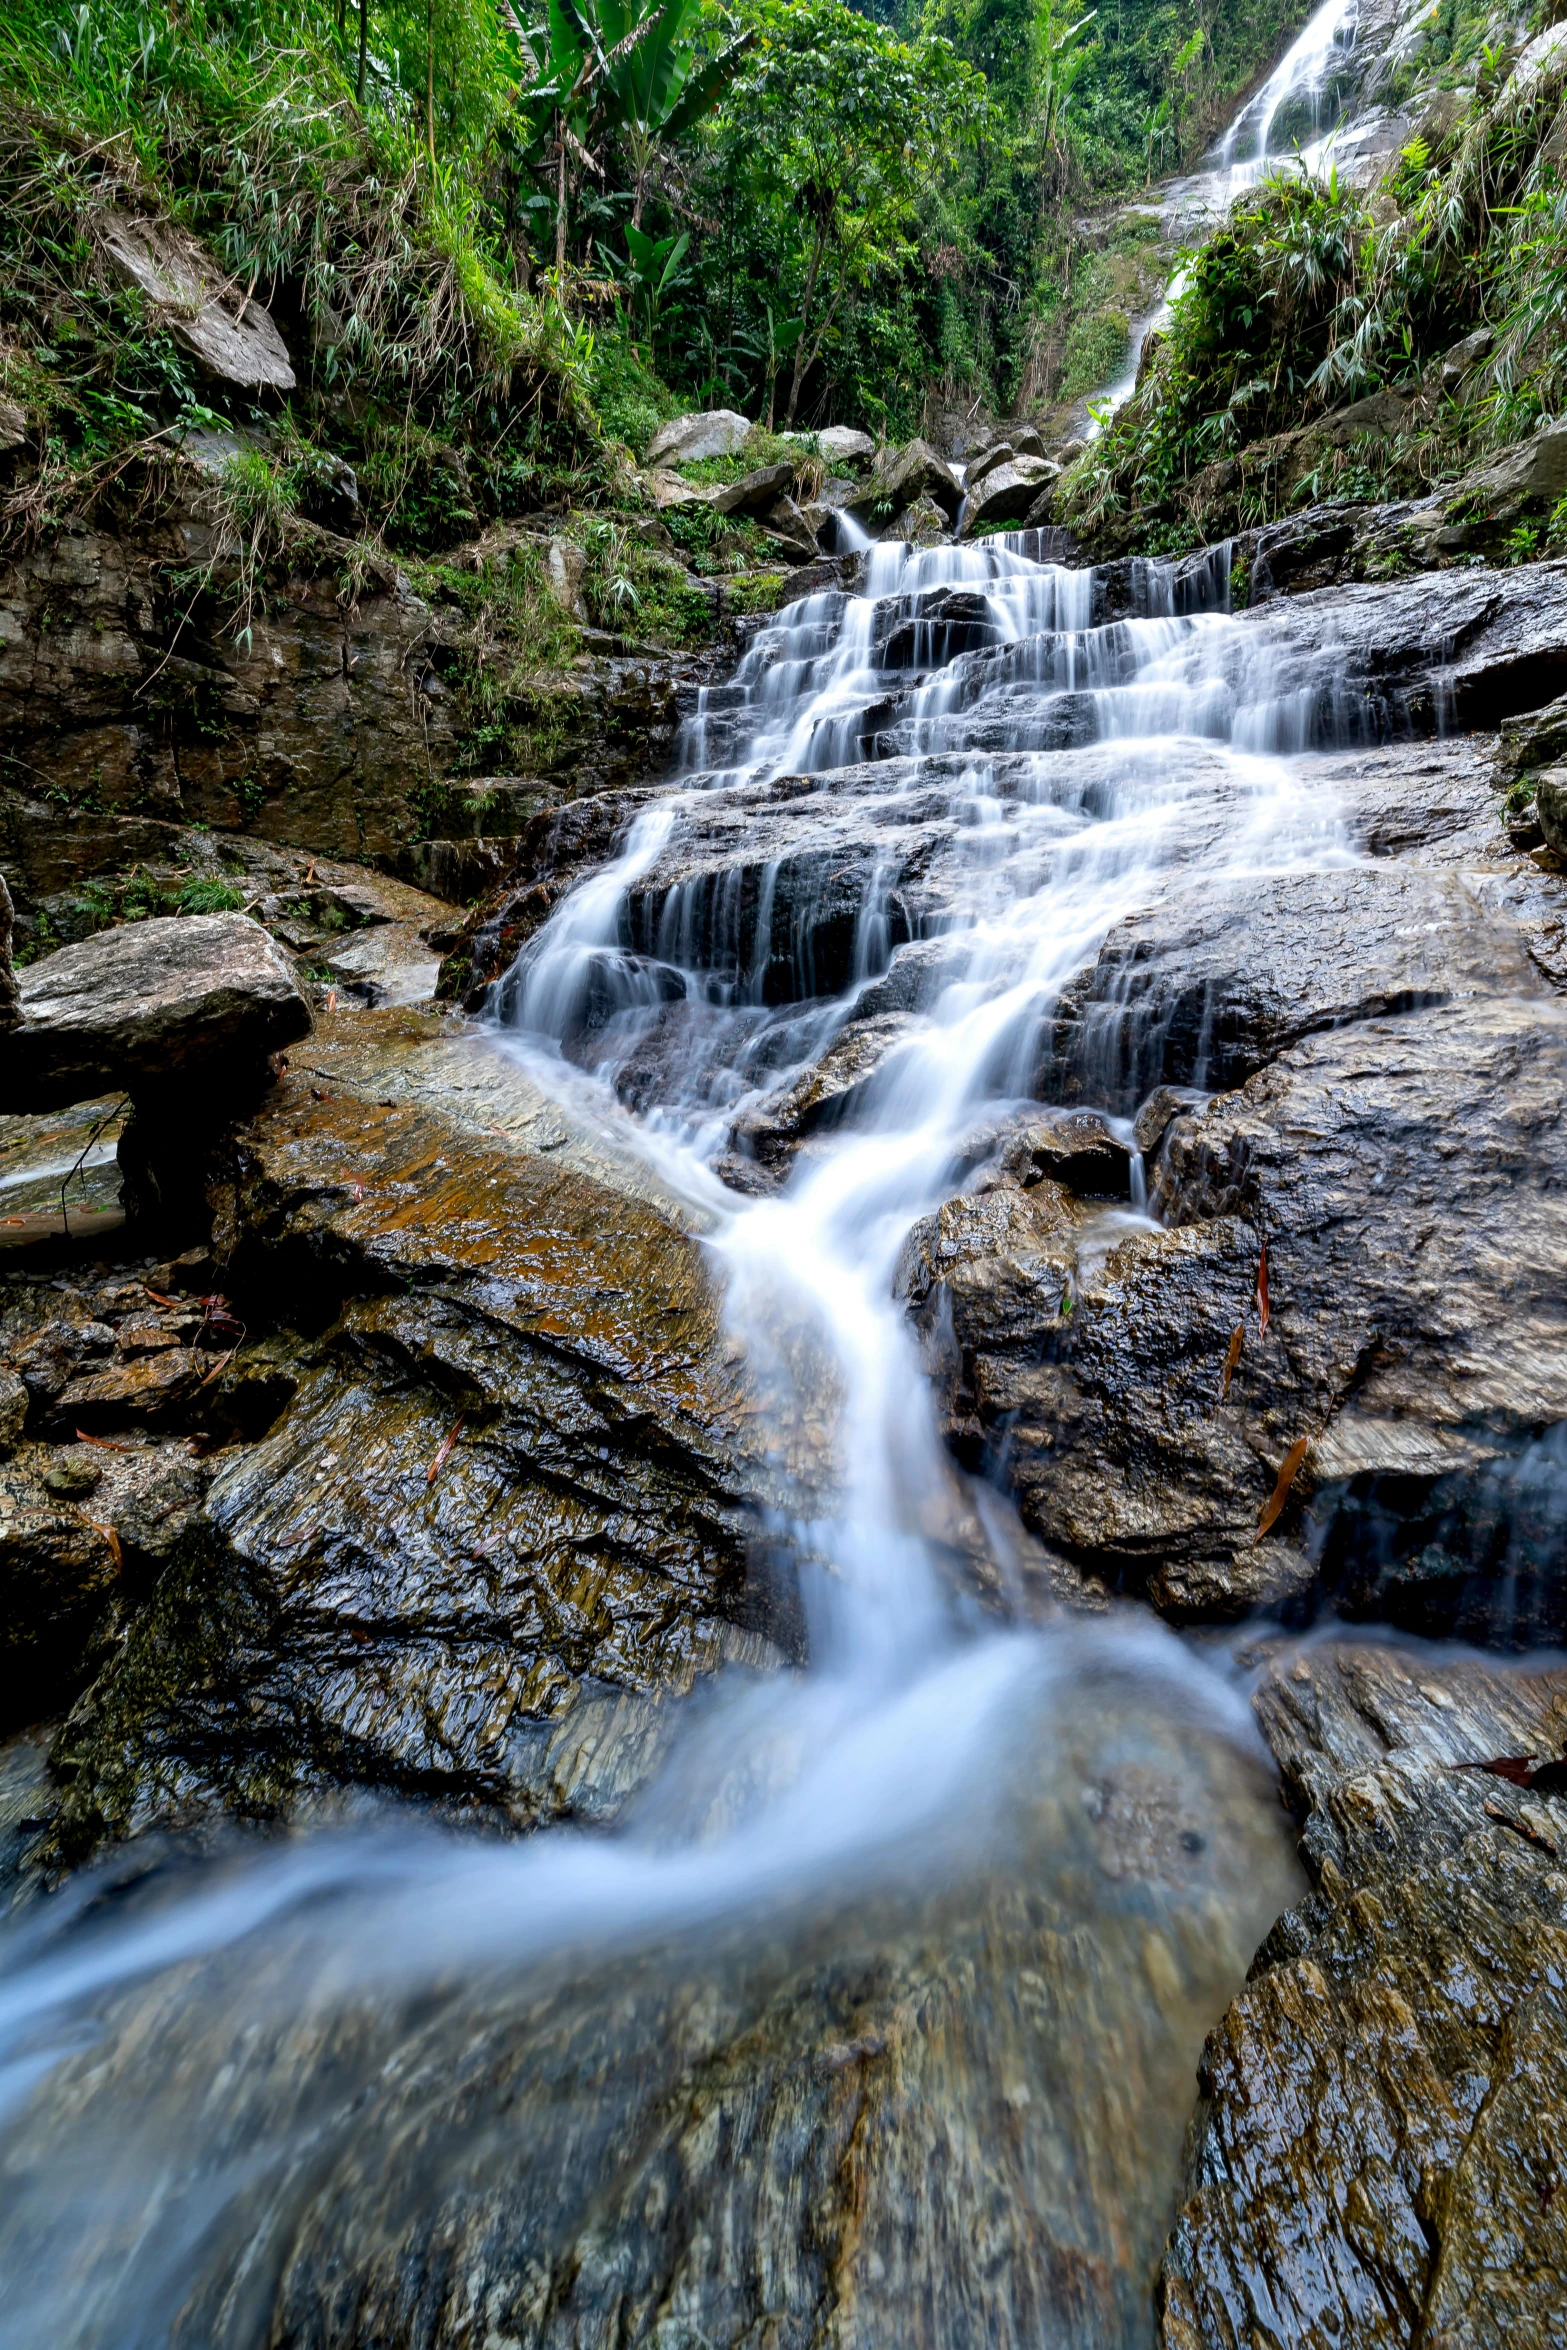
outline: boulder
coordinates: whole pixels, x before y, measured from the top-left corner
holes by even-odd
[[[969,536],[983,523],[1022,521],[1030,515],[1042,491],[1057,478],[1061,468],[1046,458],[1010,456],[986,472],[968,495],[962,515],[961,535]]]
[[[112,271],[144,297],[158,322],[215,377],[242,390],[288,392],[297,381],[287,349],[266,308],[220,271],[194,238],[168,221],[110,211],[92,216],[101,251]]]
[[[661,512],[670,508],[692,503],[706,502],[707,493],[687,482],[675,471],[664,468],[653,468],[643,477],[646,487]]]
[[[1514,778],[1567,762],[1567,694],[1535,709],[1505,720],[1500,729],[1498,764],[1504,775]]]
[[[871,436],[859,430],[842,426],[831,426],[817,434],[817,443],[822,456],[832,466],[857,465],[874,459],[877,444]]]
[[[250,1070],[310,1030],[312,1015],[284,956],[260,924],[241,914],[159,918],[110,930],[41,959],[24,971],[19,992],[23,1020],[7,1045],[0,1103],[5,1111],[38,1111],[118,1090],[136,1093],[177,1085],[205,1089],[219,1075]]]
[[[1445,495],[1449,507],[1460,504],[1483,507],[1483,520],[1494,526],[1507,524],[1528,513],[1552,507],[1567,491],[1567,425],[1547,425],[1494,461],[1475,470]]]
[[[24,443],[28,429],[28,420],[26,412],[17,402],[0,399],[0,452],[19,447]]]
[[[1558,1639],[1567,1627],[1567,1547],[1559,1533],[1508,1537],[1530,1517],[1523,1457],[1539,1432],[1567,1415],[1567,1316],[1558,1269],[1567,1245],[1567,1145],[1558,1110],[1567,1071],[1567,1032],[1556,1006],[1499,992],[1333,1027],[1289,1046],[1239,1090],[1167,1118],[1150,1189],[1165,1221],[1160,1231],[1100,1231],[1089,1205],[1049,1179],[950,1203],[911,1236],[903,1286],[928,1345],[953,1444],[968,1463],[1005,1469],[1026,1521],[1051,1545],[1138,1581],[1173,1614],[1228,1613],[1323,1586],[1345,1607],[1433,1633]],[[1284,1457],[1304,1438],[1311,1454],[1278,1532],[1258,1545],[1255,1529]],[[1266,1244],[1273,1314],[1264,1335],[1250,1305]],[[1238,1323],[1245,1341],[1227,1393],[1224,1364]]]
[[[902,511],[928,496],[951,523],[962,501],[962,487],[948,462],[924,440],[917,437],[900,450],[882,452],[859,502]]]
[[[750,421],[735,411],[721,410],[682,414],[659,427],[648,444],[645,459],[648,466],[688,464],[739,453],[753,428]]]
[[[1314,1889],[1268,1934],[1241,1992],[1204,2048],[1183,2200],[1163,2259],[1159,2350],[1208,2350],[1240,2342],[1394,2350],[1463,2343],[1477,2350],[1544,2350],[1559,2340],[1567,2292],[1567,2142],[1567,2028],[1561,1920],[1567,1897],[1567,1802],[1454,1766],[1512,1753],[1554,1758],[1567,1742],[1567,1676],[1556,1670],[1526,1676],[1477,1661],[1335,1646],[1279,1658],[1264,1677],[1255,1709],[1305,1828],[1301,1849]]]
[[[792,490],[794,479],[794,466],[785,462],[755,470],[734,482],[723,485],[708,493],[708,501],[717,512],[727,514],[761,515]]]
[[[788,561],[795,564],[810,564],[816,561],[821,551],[816,531],[804,511],[787,495],[778,499],[762,516],[765,526]]]

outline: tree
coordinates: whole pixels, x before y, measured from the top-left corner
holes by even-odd
[[[908,43],[836,0],[754,0],[746,15],[756,46],[726,109],[726,138],[749,161],[750,201],[766,208],[793,296],[794,355],[785,422],[793,425],[805,379],[820,358],[847,295],[879,266],[902,265],[918,199],[949,163],[955,147],[974,136],[988,115],[984,78],[962,63],[946,40],[923,35]]]

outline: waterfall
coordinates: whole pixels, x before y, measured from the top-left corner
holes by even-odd
[[[1324,0],[1264,84],[1242,104],[1199,170],[1170,184],[1163,206],[1172,238],[1182,242],[1192,231],[1222,215],[1229,203],[1280,163],[1294,155],[1312,173],[1324,162],[1343,115],[1333,84],[1334,72],[1345,64],[1354,48],[1359,0]],[[1132,323],[1128,358],[1120,372],[1090,404],[1090,438],[1135,390],[1143,346],[1149,335],[1164,332],[1185,280],[1185,268],[1176,271],[1153,308]]]
[[[1049,1011],[1115,921],[1177,880],[1221,882],[1350,856],[1331,795],[1309,775],[1311,747],[1342,735],[1331,646],[1300,655],[1275,625],[1227,611],[1227,566],[1133,565],[1113,578],[1056,564],[1047,534],[1017,533],[970,547],[868,549],[859,590],[807,596],[761,627],[730,685],[707,692],[685,732],[682,772],[632,820],[617,855],[567,894],[494,994],[490,1042],[643,1153],[702,1210],[728,1319],[785,1462],[825,1425],[832,1478],[771,1529],[798,1573],[811,1650],[808,1673],[716,1688],[621,1832],[607,1840],[558,1831],[502,1848],[394,1828],[318,1836],[226,1862],[165,1898],[98,1915],[90,1880],[0,1948],[0,2088],[24,2165],[0,2243],[11,2281],[3,2350],[199,2339],[213,2350],[267,2339],[266,2305],[214,2280],[269,2275],[321,2164],[358,2142],[356,2114],[406,2074],[414,2036],[446,2002],[569,1999],[581,2033],[618,2010],[605,1971],[668,1965],[737,1981],[785,1936],[851,1936],[934,1885],[994,1882],[1020,1867],[1057,1902],[1085,1882],[1065,1825],[1019,1826],[1077,1750],[1157,1755],[1224,1822],[1191,1835],[1225,1855],[1194,1934],[1225,1981],[1289,1891],[1279,1825],[1249,1777],[1254,1733],[1222,1652],[1203,1657],[1140,1611],[1001,1630],[975,1613],[974,1591],[1020,1595],[1044,1563],[1000,1492],[963,1474],[945,1450],[896,1275],[908,1230],[980,1164],[1044,1082]],[[759,1192],[745,1138],[778,1097],[874,1014],[885,1042],[845,1116]],[[1165,2148],[1121,2213],[1113,2292],[1133,2342],[1175,2169],[1179,2117],[1144,2108],[1126,2143]],[[73,2089],[47,2160],[33,2142],[52,2079],[98,2037],[113,2057]],[[1038,2144],[1067,2164],[1087,2107],[1039,2089]],[[1170,2013],[1172,2081],[1189,2073],[1214,1989]],[[1140,1183],[1102,1209],[1097,1247],[1149,1224]],[[1121,1895],[1097,1894],[1085,1917],[1106,1949],[1118,1946]],[[461,2132],[440,2152],[431,2197],[470,2160]],[[1115,2073],[1118,2025],[1073,2061]],[[591,2099],[612,2139],[618,2123],[612,2071]],[[1156,1914],[1184,1917],[1180,1889],[1158,1894]]]

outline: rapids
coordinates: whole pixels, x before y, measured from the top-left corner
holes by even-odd
[[[1103,578],[1057,565],[1038,533],[963,549],[866,548],[859,591],[810,596],[761,627],[731,686],[707,694],[687,730],[683,771],[636,816],[615,859],[569,894],[494,995],[490,1044],[652,1160],[699,1218],[781,1462],[814,1461],[786,1524],[809,1623],[809,1670],[710,1690],[662,1772],[614,1833],[495,1846],[391,1822],[311,1834],[125,1886],[93,1875],[11,1931],[0,1955],[0,2090],[6,2109],[3,2350],[140,2343],[753,2341],[813,2341],[828,2309],[841,2341],[1142,2343],[1200,2044],[1299,1878],[1229,1652],[1180,1641],[1139,1608],[1042,1613],[1045,1563],[999,1491],[960,1476],[943,1449],[896,1278],[910,1224],[965,1180],[1028,1101],[1050,1005],[1118,919],[1169,885],[1350,864],[1353,851],[1312,752],[1335,733],[1332,648],[1302,663],[1228,614],[1225,565],[1137,567],[1125,617],[1105,618]],[[772,1190],[747,1191],[746,1119],[837,1043],[904,968],[911,1014],[852,1101]],[[843,2070],[897,2059],[892,2086],[865,2086],[854,2242],[823,2255]],[[507,2213],[504,2253],[452,2254],[479,2207]],[[785,2191],[796,2160],[816,2182],[809,2226]],[[1105,1240],[1148,1216],[1135,1195],[1104,1212]],[[699,2155],[675,2127],[686,2108],[711,2120]]]

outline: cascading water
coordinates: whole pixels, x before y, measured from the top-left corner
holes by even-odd
[[[1354,47],[1359,0],[1325,0],[1262,86],[1241,106],[1199,170],[1170,184],[1162,205],[1171,241],[1181,242],[1222,215],[1234,198],[1291,158],[1312,173],[1323,165],[1344,115],[1339,79]],[[1090,402],[1092,434],[1134,392],[1145,338],[1165,330],[1184,281],[1183,269],[1174,275],[1154,308],[1133,322],[1127,363],[1102,395]]]
[[[701,2066],[788,2034],[852,1956],[929,2001],[933,1949],[1005,2006],[1022,1980],[1054,1985],[1020,2043],[1001,2022],[944,2086],[952,2132],[1019,2166],[996,2232],[1013,2281],[984,2287],[1000,2341],[1144,2341],[1151,2273],[1169,2211],[1196,2047],[1296,1880],[1235,1683],[1140,1611],[999,1630],[994,1607],[1040,1587],[1047,1565],[998,1492],[961,1476],[945,1454],[895,1277],[910,1225],[987,1163],[1042,1081],[1050,1009],[1115,921],[1172,883],[1348,861],[1349,847],[1308,754],[1336,728],[1332,653],[1295,656],[1278,628],[1230,616],[1223,565],[1102,575],[1059,567],[1041,533],[964,549],[870,548],[860,593],[811,596],[760,629],[732,685],[708,694],[687,731],[685,772],[635,817],[614,860],[567,896],[495,994],[493,1044],[643,1150],[698,1209],[781,1461],[809,1463],[787,1525],[809,1625],[809,1672],[714,1690],[619,1833],[495,1847],[400,1830],[307,1838],[98,1915],[90,1884],[14,1934],[0,1961],[0,2087],[9,2117],[0,2346],[404,2340],[390,2319],[309,2317],[312,2241],[338,2274],[358,2212],[374,2208],[425,2278],[439,2215],[511,2178],[541,2297],[450,2341],[739,2340],[768,2298],[725,2318],[741,2254],[680,2252],[681,2332],[582,2317],[583,2280],[660,2238],[641,2164]],[[959,2212],[956,2237],[883,2248],[855,2272],[862,2341],[973,2341],[977,2219]],[[805,1074],[869,1039],[842,1117],[810,1134],[790,1172],[751,1156],[755,1135]],[[1096,1842],[1131,1788],[1182,1831],[1109,1862]],[[832,2080],[892,2025],[806,2044],[802,2080]],[[604,2217],[599,2173],[629,2164],[640,2216]],[[1104,1244],[1146,1216],[1135,1195],[1103,1210]],[[510,2098],[536,2099],[524,2144],[500,2119]],[[512,2086],[477,2086],[481,2049]]]

